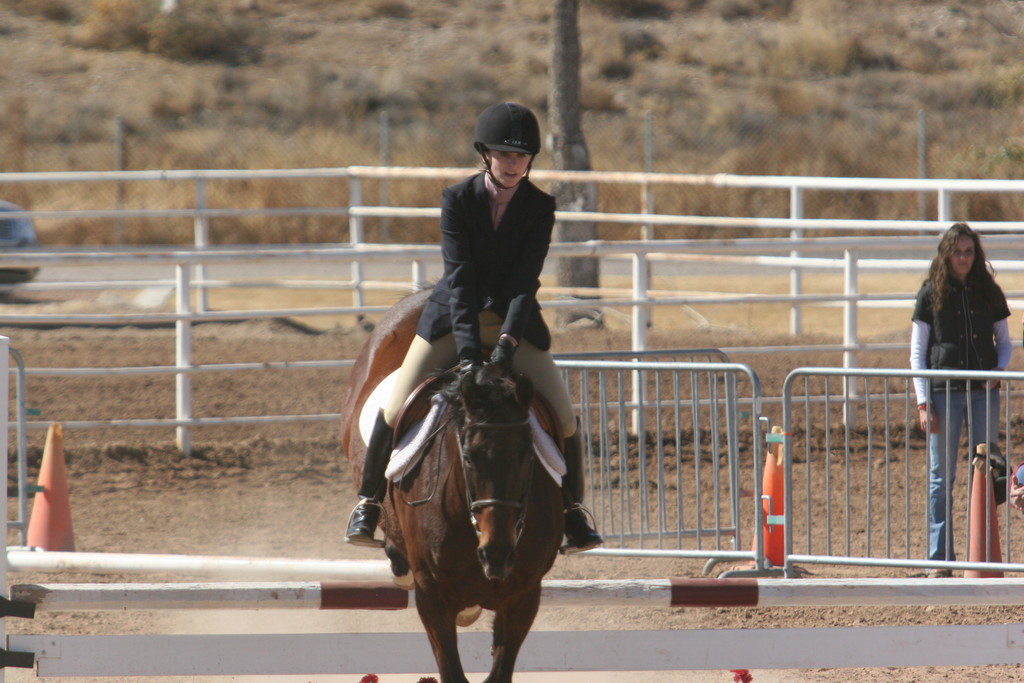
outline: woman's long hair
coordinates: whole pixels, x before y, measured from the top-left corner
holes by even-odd
[[[967,223],[959,222],[952,225],[943,235],[938,245],[936,254],[931,263],[927,282],[931,283],[933,291],[931,306],[934,313],[939,312],[950,295],[951,279],[949,261],[955,251],[960,237],[967,236],[973,241],[975,254],[972,266],[965,279],[965,284],[971,285],[977,293],[986,296],[997,287],[978,235]]]

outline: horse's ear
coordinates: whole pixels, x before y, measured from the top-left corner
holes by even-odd
[[[517,401],[525,408],[529,408],[534,396],[535,390],[532,380],[526,374],[520,374],[515,377],[515,393]]]

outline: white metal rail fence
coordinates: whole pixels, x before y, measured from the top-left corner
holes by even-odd
[[[1024,541],[1024,520],[1008,503],[998,507],[997,520],[990,519],[986,508],[985,528],[999,530],[1002,563],[993,561],[995,557],[969,561],[971,517],[975,509],[970,503],[972,454],[967,453],[968,420],[985,421],[985,415],[969,413],[960,442],[955,487],[950,487],[952,546],[959,561],[939,562],[928,560],[929,454],[919,420],[912,379],[916,376],[943,383],[970,379],[977,383],[993,379],[1001,380],[1001,408],[986,406],[986,410],[999,410],[999,430],[986,439],[998,445],[1012,468],[1020,459],[1020,403],[1016,401],[1024,372],[912,371],[908,369],[855,369],[808,367],[791,370],[783,387],[783,423],[785,462],[785,574],[793,576],[797,564],[827,564],[851,567],[884,567],[923,571],[926,567],[996,571],[1024,571],[1019,549]]]
[[[284,264],[397,262],[438,260],[437,247],[418,245],[386,246],[269,247],[178,249],[113,249],[89,251],[45,250],[4,255],[10,266],[79,266],[102,270],[119,265],[144,266],[149,279],[163,270],[174,272],[174,279],[104,280],[28,284],[20,286],[22,291],[172,287],[176,311],[168,312],[130,310],[113,313],[28,313],[10,309],[0,311],[0,326],[31,324],[57,325],[92,324],[174,324],[176,365],[153,367],[92,368],[27,368],[29,375],[68,376],[119,374],[172,374],[176,384],[176,417],[122,420],[109,418],[75,422],[68,427],[83,429],[101,427],[176,427],[178,444],[186,453],[191,447],[191,431],[201,426],[273,421],[327,421],[336,419],[338,414],[220,417],[194,418],[191,406],[191,377],[200,373],[263,369],[301,369],[342,367],[351,363],[351,358],[272,363],[194,364],[192,326],[202,322],[303,316],[380,314],[386,306],[335,306],[315,308],[208,310],[195,303],[199,293],[210,287],[232,287],[265,286],[274,269]],[[757,293],[726,296],[652,296],[647,269],[638,266],[645,256],[651,259],[692,256],[707,246],[685,241],[661,242],[589,243],[580,245],[553,245],[553,253],[602,256],[627,255],[634,260],[634,279],[638,281],[636,297],[587,299],[587,307],[631,307],[634,311],[633,351],[646,350],[646,310],[653,306],[675,306],[705,303],[766,303],[784,301],[804,303],[842,302],[845,312],[843,351],[851,357],[858,351],[885,346],[860,343],[857,337],[857,307],[864,302],[884,300],[903,301],[910,308],[913,293],[859,294],[855,271],[869,267],[922,270],[924,262],[889,259],[859,259],[849,250],[842,260],[801,258],[816,268],[841,267],[847,275],[844,293],[777,297]],[[195,281],[194,272],[200,267],[216,264],[258,264],[262,281]],[[729,248],[754,249],[792,248],[771,240],[756,240]],[[835,242],[809,239],[801,242],[801,249],[835,248]],[[578,307],[580,301],[544,300],[545,308]],[[1000,270],[1023,270],[1024,262],[997,261]],[[316,287],[321,283],[277,281],[281,286]],[[45,422],[28,422],[28,429],[45,428]],[[883,238],[873,238],[883,249],[892,246]],[[353,283],[335,282],[333,286],[344,287]]]
[[[642,226],[643,241],[554,246],[553,256],[627,256],[633,260],[633,295],[601,303],[605,306],[627,306],[633,309],[634,349],[646,348],[646,331],[651,305],[677,305],[696,300],[701,303],[742,303],[745,297],[680,297],[652,288],[650,265],[671,252],[671,260],[706,260],[709,256],[788,269],[791,281],[790,296],[764,300],[791,303],[791,333],[801,333],[801,304],[844,300],[850,308],[844,328],[847,344],[856,343],[856,301],[867,301],[856,290],[857,251],[865,246],[864,239],[806,239],[806,232],[854,234],[867,231],[874,236],[871,244],[890,256],[894,250],[922,245],[909,236],[944,229],[953,218],[954,199],[980,193],[1019,193],[1024,191],[1024,180],[787,177],[590,171],[556,171],[537,169],[532,176],[540,182],[567,181],[576,183],[634,185],[638,188],[638,213],[559,211],[558,220]],[[210,220],[221,217],[257,216],[272,220],[287,216],[337,216],[348,220],[348,246],[364,245],[363,219],[398,217],[437,220],[438,207],[401,207],[364,205],[364,186],[368,181],[453,180],[465,176],[471,169],[446,168],[350,167],[307,169],[27,173],[0,173],[0,190],[9,184],[100,183],[193,183],[195,206],[178,208],[116,208],[81,210],[37,210],[9,216],[27,215],[41,221],[74,218],[110,218],[193,219],[195,250],[206,250],[210,245]],[[777,217],[669,215],[654,213],[650,190],[654,185],[673,186],[695,185],[727,189],[749,189],[789,193],[789,216]],[[207,199],[210,184],[244,180],[297,180],[328,178],[348,181],[348,206],[271,208],[209,207]],[[909,192],[935,195],[937,221],[805,218],[805,196],[813,191],[848,192]],[[755,235],[770,231],[789,231],[789,238],[774,239],[703,240],[651,243],[657,225],[745,228]],[[847,287],[841,297],[803,297],[802,276],[807,268],[843,268],[847,273]],[[365,262],[381,256],[365,254],[349,261],[351,280],[339,286],[352,290],[354,306],[362,308],[365,283],[362,272]],[[403,260],[412,266],[411,284],[425,282],[424,261],[437,259],[431,250],[421,251],[406,245],[395,245]],[[206,282],[204,261],[196,261],[189,286],[198,290],[197,312],[205,312],[205,291],[224,284]],[[1024,230],[1023,222],[972,222],[979,231],[1012,233]],[[11,265],[48,265],[60,255],[10,254]],[[862,261],[859,267],[900,268],[900,261],[886,258],[877,263]],[[842,258],[805,259],[806,254],[823,250],[845,254]],[[883,240],[877,235],[890,235],[898,238]]]

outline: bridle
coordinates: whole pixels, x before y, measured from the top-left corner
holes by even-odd
[[[506,422],[485,422],[475,423],[456,430],[456,436],[459,447],[467,498],[468,507],[472,524],[477,536],[481,535],[476,514],[484,508],[498,506],[509,507],[518,512],[516,523],[517,532],[516,537],[517,542],[522,532],[527,502],[530,492],[534,462],[534,458],[530,458],[530,468],[527,478],[527,485],[520,500],[514,500],[499,498],[477,499],[475,487],[467,473],[471,465],[464,440],[465,434],[471,430],[484,429],[494,429],[492,430],[519,428],[529,425],[529,416],[522,419]]]

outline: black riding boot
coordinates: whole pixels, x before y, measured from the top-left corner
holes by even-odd
[[[577,419],[577,432],[565,441],[564,457],[566,462],[566,473],[563,478],[562,489],[566,504],[564,519],[566,543],[561,550],[564,555],[588,550],[603,545],[603,539],[590,525],[588,518],[590,514],[582,504],[584,485],[582,454],[582,439]]]
[[[350,514],[345,541],[351,544],[372,547],[383,547],[384,542],[374,537],[381,511],[381,502],[385,485],[385,474],[393,443],[393,428],[386,423],[382,412],[377,415],[365,455],[362,480],[359,492],[361,499]]]

